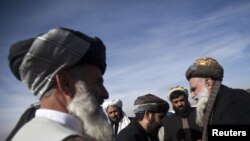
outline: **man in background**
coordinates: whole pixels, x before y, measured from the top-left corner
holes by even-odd
[[[135,114],[135,120],[132,120],[129,125],[122,130],[116,137],[115,141],[157,141],[159,140],[157,136],[158,134],[159,129],[162,125],[162,124],[165,114],[169,109],[169,104],[164,100],[152,94],[145,94],[147,95],[139,96],[135,101],[133,110]]]
[[[130,120],[122,109],[122,101],[119,99],[114,99],[112,100],[104,101],[103,106],[106,112],[110,122],[113,129],[113,135],[114,137],[124,128],[130,123]]]
[[[171,115],[165,119],[164,126],[164,141],[196,141],[201,139],[202,135],[202,128],[201,128],[197,125],[195,121],[196,117],[196,108],[192,107],[191,106],[190,102],[188,100],[188,90],[181,86],[176,86],[169,89],[168,93],[168,97],[170,102],[171,102],[174,112],[175,113]]]

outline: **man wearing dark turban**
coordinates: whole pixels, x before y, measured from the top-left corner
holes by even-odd
[[[207,131],[208,125],[235,125],[250,124],[250,105],[249,107],[250,100],[250,96],[245,90],[239,89],[233,89],[226,86],[222,84],[223,77],[224,71],[222,67],[215,59],[208,57],[198,59],[190,66],[186,72],[186,77],[189,82],[191,94],[193,99],[197,100],[197,113],[196,121],[198,125],[203,126],[203,131],[202,140],[204,141],[208,140],[208,136]]]
[[[10,66],[14,75],[25,84],[40,101],[40,108],[35,113],[35,117],[24,125],[13,137],[13,141],[19,141],[23,140],[28,141],[46,141],[44,140],[63,141],[78,140],[111,141],[112,139],[112,130],[109,125],[105,114],[100,106],[109,96],[107,91],[103,84],[103,80],[102,75],[104,74],[106,67],[106,57],[105,46],[101,40],[96,37],[92,38],[78,31],[64,28],[56,28],[50,30],[46,33],[40,35],[34,38],[15,43],[11,47],[9,56]]]
[[[160,127],[162,126],[163,119],[165,114],[169,109],[169,104],[164,100],[154,95],[150,94],[145,94],[147,95],[140,96],[135,100],[133,110],[135,114],[135,120],[132,120],[129,124],[129,125],[119,132],[115,139],[117,141],[158,141],[157,135]]]

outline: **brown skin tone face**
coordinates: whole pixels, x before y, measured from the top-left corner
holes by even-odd
[[[171,102],[173,106],[174,107],[178,110],[179,110],[183,109],[186,105],[186,100],[184,95],[182,95],[177,98],[172,99]]]
[[[74,80],[71,74],[66,70],[62,70],[55,76],[56,84],[55,88],[50,92],[52,93],[48,98],[44,99],[41,99],[41,108],[53,109],[56,110],[67,113],[67,108],[68,104],[72,101],[76,92],[76,88],[75,83],[76,85],[76,80]],[[106,89],[103,84],[103,79],[101,71],[97,66],[93,65],[87,65],[87,64],[82,67],[82,77],[78,79],[80,79],[84,81],[89,91],[93,91],[93,94],[95,94],[95,98],[100,106],[103,102],[105,98],[106,100],[109,96],[109,95]]]
[[[189,81],[191,95],[193,99],[194,98],[198,96],[197,95],[202,91],[203,86],[199,78],[191,78]],[[196,99],[194,100],[199,100],[197,99]]]
[[[83,73],[84,77],[83,78],[89,90],[93,91],[97,100],[100,105],[103,103],[104,99],[106,99],[110,96],[109,95],[106,89],[103,84],[103,79],[101,71],[97,66],[93,65],[85,65],[85,67],[83,67]]]
[[[122,116],[121,118],[122,115],[121,110],[119,107],[115,106],[109,106],[106,111],[107,111],[108,116],[111,122],[113,123],[117,123],[121,120]]]

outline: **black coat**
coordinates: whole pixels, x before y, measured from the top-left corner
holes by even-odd
[[[129,124],[129,125],[119,132],[117,136],[115,137],[115,141],[150,141],[149,139],[150,137],[151,141],[158,141],[158,139],[147,133],[142,127],[136,120],[132,120]]]
[[[211,119],[210,120],[210,124],[217,124],[227,125],[225,124],[233,125],[246,124],[250,125],[250,94],[245,91],[245,90],[229,88],[223,85],[222,85],[219,92],[218,93],[213,110],[213,115]]]
[[[177,114],[173,114],[166,118],[164,122],[164,141],[179,141],[184,139],[184,131],[182,125],[181,117],[176,115]],[[202,128],[201,128],[195,123],[196,109],[192,107],[190,110],[189,114],[187,118],[189,126],[189,129],[191,133],[192,140],[196,140],[201,139],[202,135]]]

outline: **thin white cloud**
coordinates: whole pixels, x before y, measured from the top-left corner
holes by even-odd
[[[128,97],[135,99],[138,96],[152,91],[161,97],[166,98],[165,96],[167,89],[173,85],[181,84],[187,86],[185,78],[185,71],[187,68],[196,58],[204,56],[210,56],[216,58],[223,65],[230,65],[236,61],[249,57],[248,53],[245,52],[250,43],[246,36],[242,35],[237,31],[232,30],[230,26],[218,30],[217,26],[225,24],[229,21],[231,21],[238,15],[248,11],[250,6],[239,7],[228,13],[228,7],[218,12],[213,13],[199,20],[181,24],[177,23],[177,26],[169,26],[166,21],[165,25],[158,26],[147,29],[149,33],[153,34],[150,40],[146,39],[142,42],[132,48],[123,47],[119,49],[119,53],[110,51],[112,57],[112,53],[116,53],[115,57],[117,57],[116,61],[120,59],[126,63],[110,69],[110,73],[107,74],[109,81],[108,86],[111,91],[111,95],[123,98]],[[131,113],[132,101],[129,106],[126,108],[128,113]],[[126,46],[126,41],[119,44]]]

